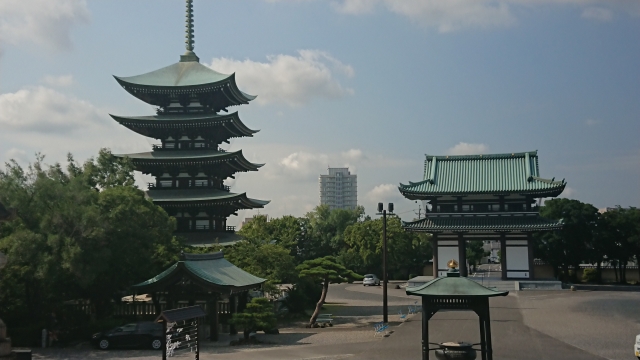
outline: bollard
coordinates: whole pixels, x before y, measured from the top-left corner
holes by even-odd
[[[43,329],[41,333],[41,346],[42,348],[46,348],[47,342],[47,337],[48,333],[47,329]]]

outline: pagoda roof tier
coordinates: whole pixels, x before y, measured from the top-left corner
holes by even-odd
[[[425,200],[433,197],[447,195],[456,196],[472,194],[514,194],[531,195],[537,197],[554,197],[560,195],[566,186],[566,182],[553,179],[546,179],[539,177],[538,159],[537,151],[519,153],[447,156],[436,156],[426,155],[423,180],[415,183],[411,182],[407,185],[400,183],[399,190],[407,198],[413,200]]]
[[[162,190],[149,190],[145,193],[152,199],[154,203],[163,207],[198,207],[221,206],[225,205],[233,209],[247,209],[262,208],[271,201],[260,200],[248,198],[245,193],[238,194],[216,189],[164,189]]]
[[[137,170],[145,172],[141,168],[149,169],[155,167],[201,167],[222,164],[226,164],[233,172],[244,171],[256,171],[265,164],[255,164],[248,161],[244,156],[241,150],[233,152],[224,152],[216,150],[202,149],[204,150],[166,150],[129,154],[117,154],[116,157],[130,157]]]
[[[237,112],[226,115],[208,114],[173,114],[150,116],[123,116],[109,115],[117,122],[133,131],[145,136],[160,139],[170,133],[181,131],[185,133],[194,132],[201,136],[211,138],[219,138],[224,140],[237,137],[250,137],[259,131],[248,128],[240,119]]]
[[[549,220],[541,217],[536,213],[514,213],[496,216],[495,214],[463,214],[458,213],[434,216],[429,216],[423,219],[409,222],[403,222],[403,229],[411,231],[436,233],[445,232],[475,232],[479,233],[496,232],[524,232],[557,230],[562,228],[563,224],[562,220]]]
[[[235,73],[230,75],[219,73],[195,61],[185,61],[176,63],[157,70],[136,76],[124,77],[113,76],[120,85],[132,95],[149,104],[159,106],[168,106],[166,95],[175,98],[181,95],[201,95],[210,94],[204,98],[211,102],[215,111],[234,105],[246,104],[257,97],[238,90],[235,78]]]

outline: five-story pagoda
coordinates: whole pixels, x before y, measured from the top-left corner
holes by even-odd
[[[235,74],[227,75],[219,73],[199,63],[199,59],[194,52],[193,19],[193,9],[192,0],[186,0],[186,52],[177,63],[145,74],[128,77],[114,77],[123,88],[135,97],[157,108],[156,116],[132,116],[128,117],[111,115],[118,123],[139,134],[159,140],[160,144],[154,145],[151,152],[117,155],[131,158],[136,170],[155,177],[155,183],[149,183],[147,194],[156,203],[177,219],[177,233],[195,242],[206,243],[227,238],[226,234],[234,232],[234,227],[226,226],[227,218],[241,209],[261,208],[269,202],[248,198],[245,193],[231,193],[229,187],[224,185],[224,179],[233,178],[236,172],[257,171],[262,165],[249,162],[243,155],[242,151],[227,152],[219,148],[222,142],[228,143],[229,138],[253,136],[257,131],[249,129],[241,121],[237,112],[226,114],[228,107],[247,103],[255,98],[239,90],[235,81]]]

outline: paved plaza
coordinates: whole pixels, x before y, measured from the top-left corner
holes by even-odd
[[[632,351],[635,335],[640,333],[640,292],[534,291],[522,291],[490,300],[494,353],[494,359],[525,359],[635,360]],[[336,325],[328,328],[308,329],[301,327],[282,328],[280,335],[257,335],[265,344],[246,347],[226,347],[227,337],[216,344],[204,343],[200,359],[262,359],[266,360],[321,359],[420,359],[421,315],[411,315],[403,323],[397,314],[401,309],[404,313],[418,299],[404,295],[404,289],[389,288],[391,333],[386,337],[374,337],[372,324],[381,320],[381,288],[351,284],[331,285],[328,298],[327,311],[335,315]],[[446,311],[437,313],[430,322],[430,342],[454,341],[478,342],[479,337],[478,319],[473,312]],[[121,359],[142,360],[161,359],[160,353],[147,350],[114,350],[104,352],[92,349],[85,344],[75,348],[34,350],[34,359]]]

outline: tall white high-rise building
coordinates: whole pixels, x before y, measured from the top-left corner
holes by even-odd
[[[320,195],[320,205],[329,205],[331,209],[355,209],[357,206],[357,175],[351,175],[348,168],[328,168],[329,174],[327,175],[320,175],[319,179]]]

